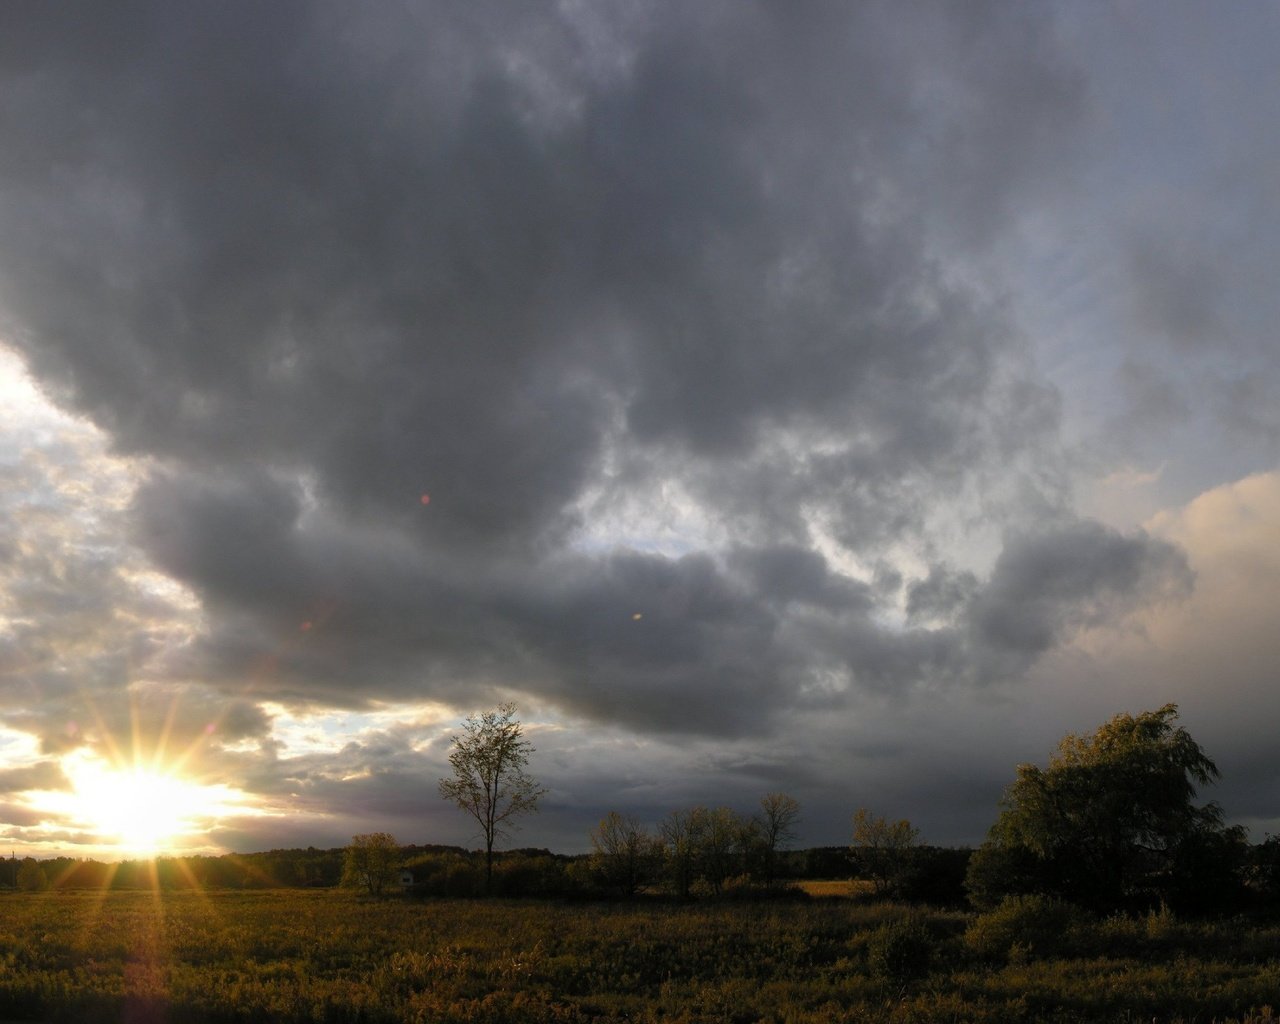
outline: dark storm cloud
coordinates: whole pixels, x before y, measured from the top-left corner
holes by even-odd
[[[846,677],[854,686],[874,692],[905,695],[915,689],[934,692],[958,685],[990,685],[1016,679],[1043,655],[1081,629],[1123,622],[1125,616],[1148,605],[1183,601],[1193,590],[1194,578],[1183,553],[1172,544],[1143,534],[1124,535],[1094,522],[1074,520],[1009,536],[988,580],[980,582],[973,574],[935,565],[927,576],[907,586],[904,628],[887,628],[870,614],[806,623],[797,628],[807,663]]]
[[[1090,521],[1079,521],[1011,538],[997,560],[989,581],[966,609],[965,616],[975,642],[983,648],[1029,662],[1052,647],[1068,629],[1101,625],[1126,609],[1155,601],[1184,599],[1192,590],[1195,580],[1184,553],[1170,543],[1143,534],[1125,535]]]
[[[949,619],[962,607],[968,603],[978,588],[978,581],[972,572],[952,570],[944,566],[934,565],[926,577],[915,581],[907,589],[906,614],[909,622],[939,618],[944,620]]]
[[[999,5],[620,5],[528,15],[520,5],[163,4],[116,10],[92,4],[8,9],[1,34],[0,305],[11,338],[52,393],[102,426],[119,450],[153,460],[130,513],[137,545],[202,600],[205,630],[162,662],[169,682],[207,681],[233,700],[329,705],[433,697],[461,703],[521,688],[582,716],[677,732],[757,733],[790,708],[831,701],[849,683],[893,691],[927,678],[970,679],[973,652],[957,626],[897,631],[884,625],[899,587],[872,588],[835,569],[815,548],[820,533],[882,571],[894,543],[924,544],[930,518],[995,474],[1030,466],[1009,500],[983,495],[998,527],[1060,500],[1054,395],[1030,377],[1021,341],[999,308],[952,273],[957,255],[985,247],[1001,224],[1067,163],[1080,90],[1036,12]],[[1135,577],[1096,562],[1045,596],[1027,574],[1038,565],[1065,574],[1045,539],[1015,543],[969,608],[979,642],[1030,657],[1091,616],[1098,594],[1137,594],[1146,561],[1079,528],[1058,554],[1136,559]],[[677,485],[727,544],[693,536],[677,555],[607,538],[624,510],[660,517],[665,484]],[[908,587],[911,614],[956,615],[970,589],[930,578]],[[236,735],[261,736],[266,723],[253,718]]]
[[[831,572],[824,557],[818,552],[792,545],[779,545],[760,549],[741,549],[732,555],[731,560],[747,577],[752,587],[767,600],[784,605],[791,602],[831,609],[846,609],[852,607],[870,608],[873,602],[869,587]]]

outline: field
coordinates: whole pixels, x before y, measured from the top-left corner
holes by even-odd
[[[825,898],[835,898],[850,897],[856,894],[869,895],[873,890],[872,883],[860,880],[838,879],[840,880],[801,880],[792,884],[812,897]]]
[[[1056,924],[1047,941],[1060,947],[1052,957],[1037,950],[1026,922],[988,921],[976,931],[969,915],[863,905],[847,899],[693,904],[368,900],[340,891],[274,891],[243,893],[56,892],[0,895],[0,1019],[93,1022],[411,1022],[624,1021],[825,1022],[848,1021],[1268,1021],[1280,988],[1280,927],[1180,923],[1168,917]]]

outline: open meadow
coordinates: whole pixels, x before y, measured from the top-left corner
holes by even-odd
[[[51,892],[0,896],[0,1019],[79,1022],[381,1022],[722,1021],[726,1022],[947,1021],[1265,1021],[1280,992],[1280,927],[1179,922],[1166,914],[1140,919],[1091,919],[1047,905],[1029,905],[1020,915],[922,911],[836,899],[782,901],[561,903],[542,901],[368,899],[340,891],[275,890],[250,892]]]

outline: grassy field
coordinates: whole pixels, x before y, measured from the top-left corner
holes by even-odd
[[[292,891],[241,893],[53,893],[0,895],[0,1019],[56,1021],[201,1022],[653,1022],[1022,1021],[1272,1021],[1269,1005],[1280,993],[1280,928],[1184,924],[1165,917],[1141,921],[1074,922],[1071,940],[1048,957],[1000,921],[978,927],[962,913],[913,914],[902,907],[861,905],[849,900],[704,904],[563,904],[528,902],[365,900],[341,891]]]
[[[827,898],[851,898],[856,895],[870,895],[873,891],[872,882],[861,880],[838,879],[836,880],[803,880],[790,883],[812,897]]]

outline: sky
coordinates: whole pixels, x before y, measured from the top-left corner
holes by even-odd
[[[911,820],[929,843],[980,843],[1019,762],[1044,763],[1062,735],[1171,702],[1223,774],[1211,797],[1257,841],[1280,828],[1280,628],[1280,288],[1280,134],[1275,130],[1280,14],[1276,3],[764,2],[174,2],[8,4],[0,19],[0,849],[111,858],[150,848],[211,852],[345,844],[354,833],[389,830],[400,842],[478,844],[473,823],[437,795],[453,736],[466,715],[515,701],[545,797],[508,844],[577,852],[610,809],[650,822],[695,803],[751,811],[772,791],[800,800],[799,845],[847,844],[855,809]]]

